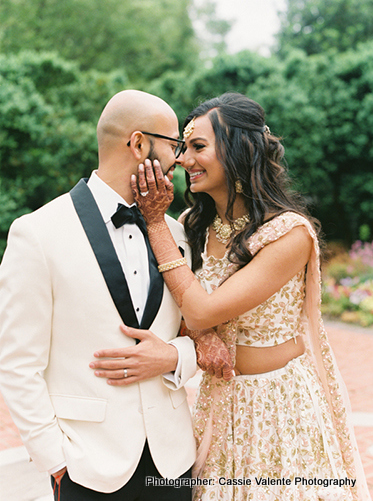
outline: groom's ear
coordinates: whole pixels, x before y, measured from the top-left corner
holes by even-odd
[[[136,161],[140,162],[143,158],[144,142],[144,136],[141,131],[136,131],[131,134],[131,137],[127,144],[136,160]]]

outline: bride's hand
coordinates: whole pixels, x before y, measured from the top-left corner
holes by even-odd
[[[164,221],[164,215],[173,200],[173,185],[163,173],[160,164],[158,160],[154,160],[153,164],[148,158],[144,163],[139,165],[138,172],[138,180],[133,174],[131,177],[131,186],[136,203],[143,215],[146,222],[147,226]]]
[[[231,380],[234,375],[233,363],[228,349],[224,342],[219,337],[215,331],[212,329],[210,330],[205,330],[201,335],[194,339],[196,349],[197,363],[202,370],[218,378],[222,378],[227,381]]]

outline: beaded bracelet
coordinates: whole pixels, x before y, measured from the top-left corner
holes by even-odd
[[[164,264],[158,266],[158,269],[160,273],[167,271],[169,271],[176,268],[187,264],[187,262],[186,258],[182,258],[177,260]]]

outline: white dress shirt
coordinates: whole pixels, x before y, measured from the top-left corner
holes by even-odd
[[[87,184],[93,195],[105,223],[125,276],[137,318],[140,324],[147,300],[150,283],[148,253],[144,237],[139,227],[135,224],[125,224],[119,228],[115,228],[111,220],[112,215],[116,212],[119,203],[124,205],[130,207],[128,203],[116,192],[103,181],[99,177],[94,170]]]

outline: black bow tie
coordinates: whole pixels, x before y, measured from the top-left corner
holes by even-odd
[[[119,228],[125,224],[136,224],[140,229],[144,235],[147,233],[146,224],[139,210],[136,206],[128,207],[123,205],[119,203],[117,210],[113,215],[111,219],[115,227]]]

